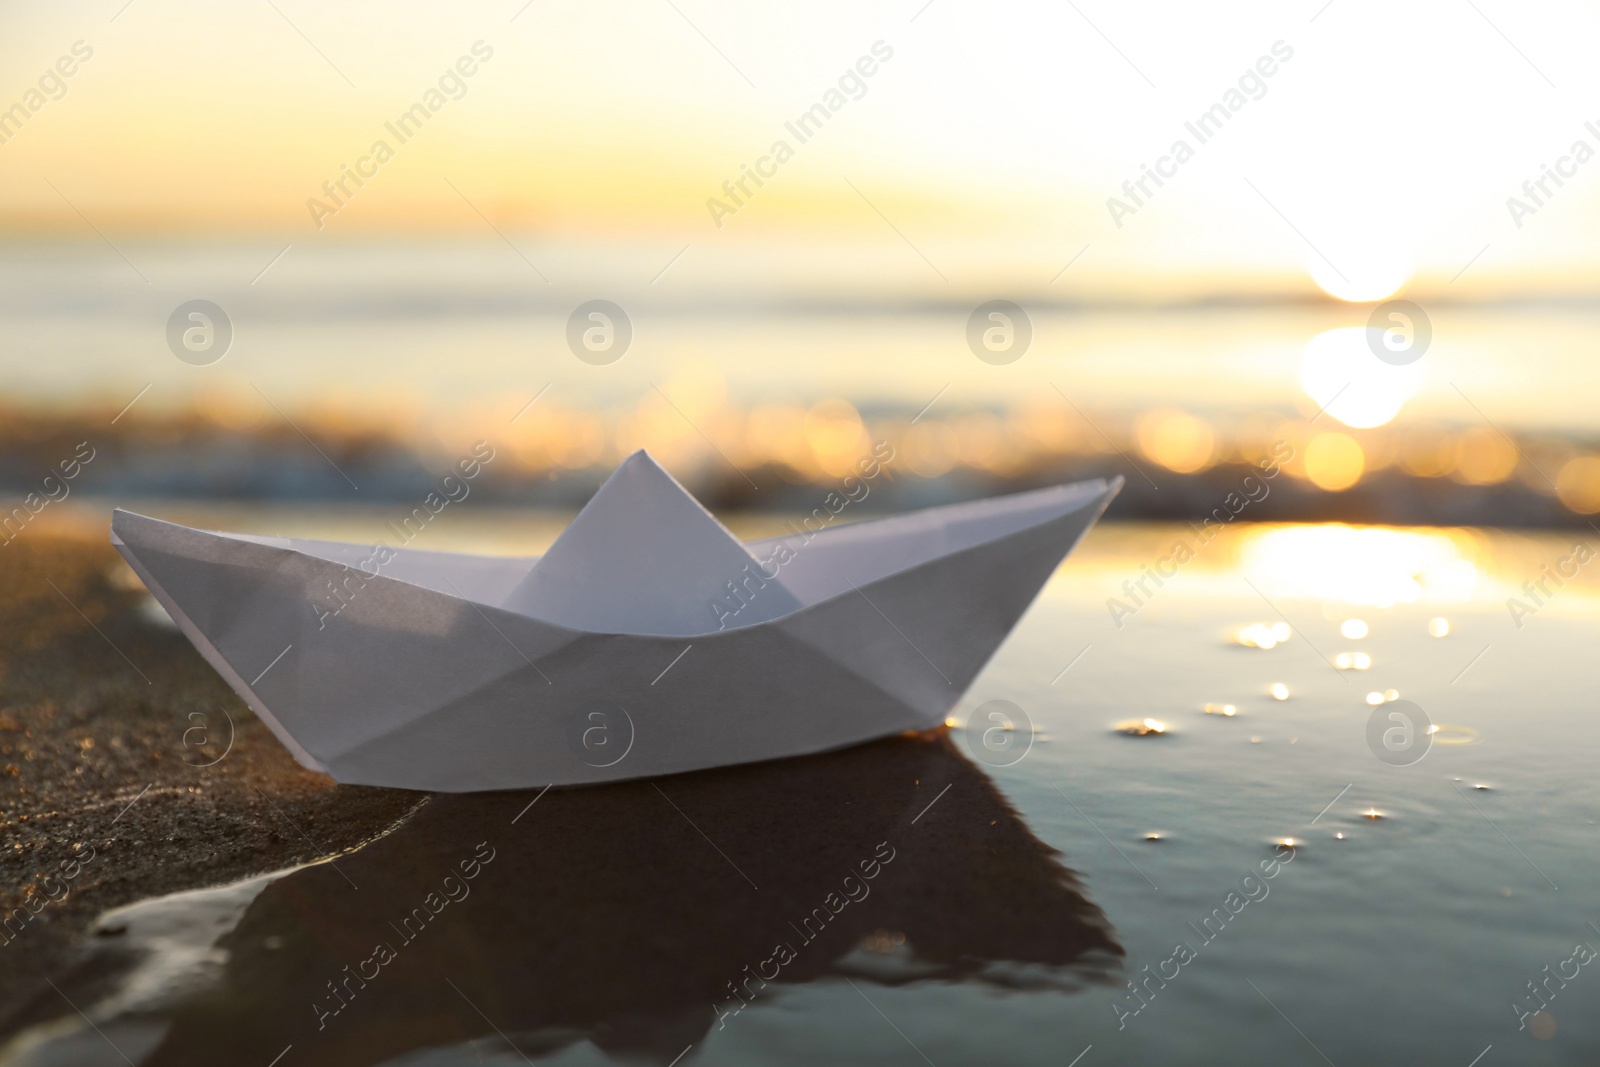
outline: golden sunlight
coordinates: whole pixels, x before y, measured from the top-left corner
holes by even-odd
[[[1303,353],[1300,381],[1307,395],[1329,415],[1354,428],[1372,428],[1386,424],[1396,417],[1403,406],[1420,388],[1423,373],[1421,362],[1400,366],[1392,365],[1377,358],[1368,346],[1368,333],[1366,327],[1348,327],[1325,331],[1315,336],[1307,343]]]
[[[1374,242],[1371,253],[1364,259],[1342,255],[1337,269],[1319,256],[1312,256],[1308,264],[1311,277],[1324,292],[1346,302],[1358,303],[1377,302],[1392,296],[1404,286],[1411,276],[1412,266],[1408,259]]]
[[[1252,532],[1241,549],[1241,562],[1246,572],[1270,595],[1300,596],[1344,603],[1383,607],[1422,601],[1462,602],[1471,597],[1480,577],[1469,542],[1442,532],[1321,524],[1317,525],[1271,527]]]

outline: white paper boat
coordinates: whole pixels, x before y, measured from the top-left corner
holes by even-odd
[[[542,558],[509,558],[201,531],[117,510],[111,541],[192,642],[303,765],[347,783],[454,792],[605,782],[812,753],[941,723],[1063,559],[1116,493],[1122,481],[1090,481],[742,544],[643,451],[623,462]]]

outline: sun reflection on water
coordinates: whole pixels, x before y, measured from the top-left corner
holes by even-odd
[[[1424,378],[1421,362],[1397,366],[1378,359],[1369,347],[1366,327],[1347,327],[1320,332],[1307,343],[1302,356],[1300,380],[1305,393],[1331,416],[1352,428],[1371,428],[1381,426],[1393,420],[1407,401],[1418,392]]]
[[[1240,566],[1270,595],[1298,596],[1343,603],[1383,607],[1427,601],[1465,602],[1472,596],[1479,580],[1478,565],[1468,556],[1470,548],[1447,532],[1326,525],[1272,527],[1248,533],[1240,551]]]

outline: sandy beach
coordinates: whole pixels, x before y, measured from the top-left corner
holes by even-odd
[[[0,620],[0,814],[5,831],[0,869],[0,1029],[29,1019],[39,997],[55,995],[38,980],[62,967],[95,916],[109,908],[152,895],[227,882],[356,849],[410,814],[426,798],[411,792],[337,786],[327,777],[301,769],[177,631],[144,608],[149,601],[104,538],[33,529],[0,552],[0,597],[9,607]]]

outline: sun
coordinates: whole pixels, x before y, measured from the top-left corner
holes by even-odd
[[[1308,266],[1312,279],[1326,293],[1338,299],[1354,303],[1367,303],[1381,301],[1395,294],[1407,283],[1414,267],[1408,258],[1391,249],[1371,247],[1355,253],[1343,252],[1330,261],[1319,255],[1311,255]]]

